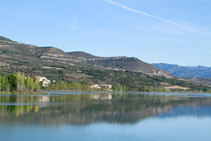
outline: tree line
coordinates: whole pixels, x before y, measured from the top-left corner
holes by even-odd
[[[49,90],[91,90],[91,89],[90,85],[77,82],[73,82],[69,83],[65,82],[59,82],[55,83],[51,83],[47,88],[44,89]]]
[[[155,86],[144,86],[146,85],[139,87],[133,87],[125,85],[116,85],[114,86],[113,87],[113,91],[123,91],[127,92],[130,91],[134,91],[149,92],[166,92],[166,89],[163,87],[159,86],[153,87]]]
[[[41,90],[39,89],[46,90],[79,90],[98,91],[102,91],[107,90],[102,88],[100,89],[92,89],[89,84],[81,82],[70,82],[72,83],[62,82],[52,83],[47,87],[45,88],[40,85],[39,76],[35,76],[35,78],[31,78],[30,75],[26,76],[22,73],[18,72],[16,73],[4,75],[0,74],[0,92],[15,93],[15,92],[19,93],[28,92],[38,92]],[[162,86],[158,84],[160,84],[160,82],[165,82],[174,85],[180,85],[184,87],[188,87],[191,88],[190,91],[199,92],[211,92],[211,91],[208,87],[200,85],[197,85],[174,79],[170,79],[159,77],[153,76],[155,77],[150,77],[150,83],[148,79],[145,79],[138,76],[136,77],[133,76],[124,78],[119,71],[117,74],[119,79],[115,81],[118,84],[114,84],[112,90],[115,91],[133,91],[154,92],[164,92],[168,91]],[[134,84],[134,82],[138,82],[138,84]],[[102,77],[103,80],[109,78],[104,78]]]
[[[8,92],[6,93],[15,92],[36,92],[40,91],[40,87],[39,76],[35,76],[35,78],[34,79],[29,76],[28,74],[27,78],[23,73],[18,72],[16,73],[5,75],[0,75],[0,91],[3,92]]]

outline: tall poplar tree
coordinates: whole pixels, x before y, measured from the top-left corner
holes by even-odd
[[[39,76],[35,76],[35,91],[40,91],[40,85]]]

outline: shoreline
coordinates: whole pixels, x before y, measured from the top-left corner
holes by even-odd
[[[179,93],[190,94],[188,93],[193,94],[211,94],[211,93],[207,92],[199,93],[201,92],[150,92],[136,91],[87,91],[75,90],[71,91],[73,90],[70,91],[66,90],[52,90],[54,91],[50,90],[52,91],[42,91],[45,92],[94,92],[105,93],[103,92],[110,93],[144,93],[149,94],[147,93],[158,94],[163,94],[161,93],[166,94],[177,94]]]
[[[41,95],[46,94],[44,95],[49,95],[49,93],[47,92],[74,92],[72,93],[77,92],[77,93],[79,92],[98,93],[114,93],[112,94],[119,93],[137,93],[152,94],[180,94],[178,93],[187,94],[211,94],[211,93],[207,92],[208,93],[203,92],[205,93],[195,92],[149,92],[133,91],[92,91],[76,90],[51,90],[52,91],[48,91],[34,92],[18,92],[20,93],[13,92],[15,93],[0,92],[0,95]]]
[[[144,91],[146,92],[142,91],[107,91],[109,90],[105,91],[99,91],[101,90],[97,91],[93,90],[94,91],[86,90],[48,90],[44,91],[41,92],[110,92],[112,93],[113,92],[117,92],[130,93],[135,93],[133,92],[142,93],[192,93],[201,94],[199,93],[203,94],[207,94],[205,93],[210,94],[211,94],[211,92],[200,92],[186,91],[174,91],[170,92],[172,91],[168,92],[159,92],[151,91],[153,92],[148,92]]]

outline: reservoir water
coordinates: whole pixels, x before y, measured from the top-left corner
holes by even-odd
[[[207,141],[211,141],[211,94],[186,94],[146,93],[137,93],[133,92],[129,93],[117,93],[95,92],[48,92],[48,94],[42,95],[0,95],[0,141],[47,141],[67,141],[71,140],[90,141],[96,140],[103,141],[131,141],[135,140],[152,141]]]

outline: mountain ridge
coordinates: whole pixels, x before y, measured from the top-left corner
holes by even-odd
[[[81,58],[89,64],[100,67],[101,68],[105,68],[110,69],[127,71],[140,72],[147,74],[152,75],[164,76],[169,78],[173,78],[173,75],[157,68],[152,65],[142,61],[135,57],[118,56],[110,57],[103,57],[95,56],[85,52],[69,52],[69,54],[76,56],[74,57],[79,57]]]
[[[196,66],[182,66],[175,64],[158,63],[154,63],[153,65],[159,68],[167,71],[171,73],[177,77],[184,78],[202,78],[211,79],[211,67],[201,66],[202,65]]]
[[[103,57],[95,56],[91,54],[83,52],[65,52],[62,50],[58,48],[54,47],[40,47],[33,45],[25,44],[16,42],[4,37],[0,37],[0,50],[1,54],[0,59],[4,60],[3,59],[2,56],[6,57],[9,61],[9,62],[6,61],[7,64],[14,64],[14,62],[19,62],[21,61],[30,64],[35,64],[40,66],[44,65],[44,66],[49,64],[46,62],[55,63],[59,63],[65,65],[72,64],[70,65],[79,66],[88,66],[103,69],[107,69],[120,70],[127,71],[140,72],[151,75],[165,76],[166,77],[170,78],[174,77],[170,73],[157,68],[152,65],[142,61],[137,58],[133,57],[127,57],[123,56],[117,57]],[[15,59],[16,61],[13,60]]]

